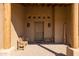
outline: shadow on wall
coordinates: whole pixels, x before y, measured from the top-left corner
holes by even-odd
[[[20,37],[24,38],[24,8],[19,4],[12,3],[11,6],[11,46],[15,47],[16,50],[17,48],[17,41]]]
[[[66,55],[62,53],[58,53],[54,51],[49,49],[50,48],[45,47],[40,44],[37,45],[45,49],[50,52],[55,54],[57,56],[66,56]]]
[[[14,32],[17,33],[12,35],[15,37],[16,34],[17,36],[18,37],[24,37],[24,19],[23,21],[24,17],[24,12],[22,6],[20,4],[16,4],[12,3],[11,5],[12,13],[11,12],[12,16],[12,19],[11,20],[13,28],[12,29],[12,33]],[[14,27],[14,31],[13,29]]]

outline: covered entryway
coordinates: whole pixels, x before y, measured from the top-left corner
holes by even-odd
[[[78,33],[79,32],[78,29],[79,25],[78,27],[78,12],[79,6],[78,8],[79,4],[78,3],[72,4],[13,4],[7,3],[9,4],[1,4],[0,6],[2,6],[0,10],[2,11],[3,9],[4,14],[3,12],[3,16],[0,15],[0,16],[4,18],[0,19],[2,22],[3,20],[3,25],[0,26],[2,26],[0,32],[1,30],[2,35],[1,33],[2,36],[1,37],[3,36],[3,43],[2,48],[4,49],[0,50],[1,54],[2,53],[10,55],[10,54],[7,53],[11,52],[11,54],[14,50],[15,52],[14,48],[15,48],[16,49],[17,47],[17,39],[18,41],[21,37],[24,41],[26,40],[28,42],[34,42],[35,40],[35,36],[37,37],[35,34],[35,32],[36,34],[35,29],[37,30],[37,27],[35,26],[35,22],[42,21],[44,22],[44,36],[44,40],[48,42],[50,40],[52,40],[51,43],[52,41],[57,44],[60,43],[58,44],[62,44],[66,43],[67,45],[67,53],[65,54],[70,55],[79,55],[79,48],[78,50],[79,46]],[[40,44],[34,44],[37,45],[43,48],[52,52],[54,51],[52,51],[45,47]],[[33,45],[32,50],[33,52],[34,47]],[[39,26],[41,29],[42,24],[41,26]],[[2,27],[3,29],[3,34],[2,31]],[[40,38],[39,35],[38,36],[38,38]],[[41,35],[41,39],[42,37],[43,35]],[[43,30],[39,31],[42,32],[42,31]],[[38,48],[37,50],[39,51]],[[54,52],[55,53],[56,55],[56,52]],[[48,45],[47,43],[46,45]],[[29,46],[28,44],[27,46]],[[11,47],[15,47],[13,48]],[[61,48],[60,50],[62,50]],[[36,12],[37,11],[39,12]],[[53,48],[53,45],[52,46]]]
[[[71,8],[71,4],[11,4],[12,10],[12,18],[11,22],[12,20],[12,25],[11,30],[12,28],[11,33],[12,31],[11,38],[13,41],[11,42],[15,42],[14,38],[15,40],[16,38],[16,42],[19,38],[20,37],[21,37],[25,40],[28,41],[29,44],[34,44],[38,43],[45,44],[55,44],[53,43],[58,44],[62,44],[67,43],[65,44],[70,44],[69,39],[68,41],[69,37],[68,38],[69,34],[68,30],[69,26],[68,27],[67,29],[67,25],[69,24],[70,20],[69,21],[70,17],[70,13],[69,11],[71,10],[70,6]],[[14,45],[14,43],[11,44]]]

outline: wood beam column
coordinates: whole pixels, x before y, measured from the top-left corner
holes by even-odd
[[[3,48],[6,49],[10,48],[11,46],[11,4],[9,3],[5,3],[4,6],[4,33],[3,44]]]

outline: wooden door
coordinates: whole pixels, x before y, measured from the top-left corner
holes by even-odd
[[[43,40],[44,36],[44,23],[42,22],[35,22],[35,40],[38,41]]]

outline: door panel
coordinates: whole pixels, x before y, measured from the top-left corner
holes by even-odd
[[[37,40],[43,40],[44,34],[44,30],[43,25],[44,27],[43,22],[35,22],[35,40],[39,41]]]

